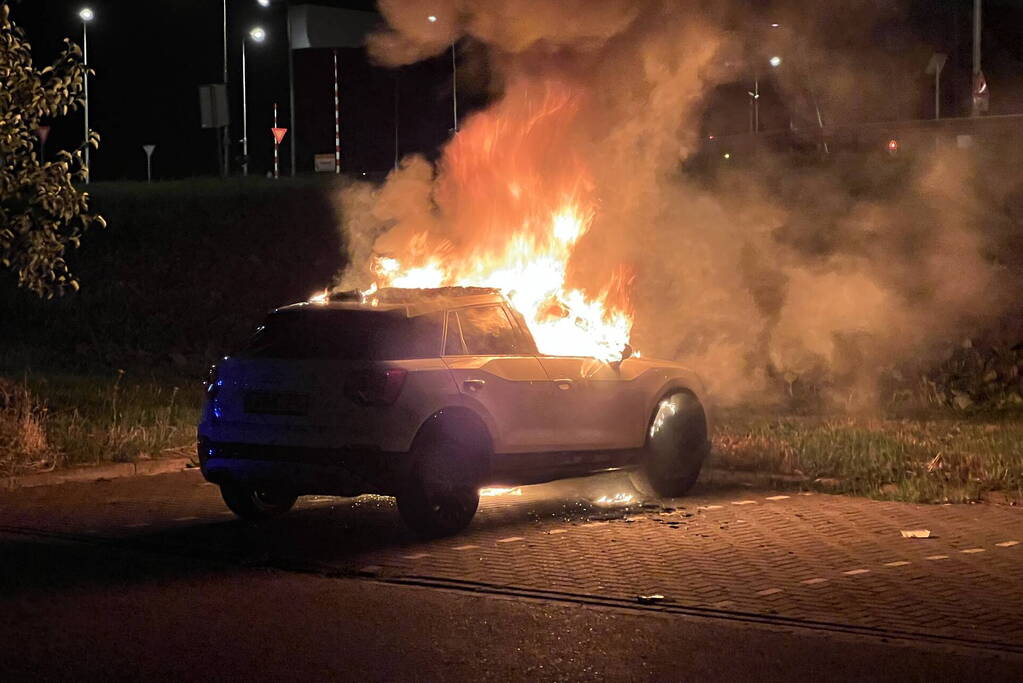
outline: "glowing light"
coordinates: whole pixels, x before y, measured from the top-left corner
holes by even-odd
[[[890,139],[887,144],[887,148],[889,152],[894,153],[898,151],[899,145],[898,141],[895,139]]]
[[[271,0],[257,0],[259,5],[265,8],[269,7],[271,3]]]
[[[437,21],[437,17],[434,15],[430,15],[426,18],[429,22],[434,23]]]
[[[327,303],[329,299],[329,294],[327,289],[310,296],[308,300],[309,303],[318,304],[323,304]]]
[[[723,158],[727,160],[731,158],[731,157],[730,153],[727,152],[723,154]]]
[[[95,15],[91,8],[86,7],[80,10],[79,16],[83,22],[89,22],[93,20]]]
[[[779,56],[772,56],[769,60],[770,66],[775,67],[780,66],[782,62],[782,58]]]
[[[779,28],[781,24],[777,23],[771,23],[770,26],[772,28]]]
[[[522,489],[517,487],[515,488],[483,488],[479,490],[479,495],[482,497],[488,497],[508,495],[515,496],[522,496]]]
[[[249,37],[254,41],[258,43],[264,41],[266,37],[266,31],[261,27],[255,27],[249,31]]]
[[[629,493],[618,493],[610,496],[605,495],[593,501],[594,504],[604,506],[626,505],[634,500],[634,495]]]

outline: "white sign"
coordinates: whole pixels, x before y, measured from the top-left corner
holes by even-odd
[[[314,157],[314,168],[316,172],[335,172],[335,158],[334,154],[316,154]]]

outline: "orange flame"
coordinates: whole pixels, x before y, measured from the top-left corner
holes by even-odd
[[[549,82],[542,88],[513,88],[501,105],[473,116],[446,148],[433,195],[446,236],[431,235],[429,229],[416,232],[397,253],[376,256],[372,265],[376,285],[401,287],[480,286],[500,288],[526,320],[542,354],[589,356],[609,361],[619,359],[630,334],[633,322],[627,294],[631,279],[624,266],[608,276],[608,284],[596,294],[569,285],[569,266],[576,246],[590,229],[599,209],[589,172],[577,156],[571,153],[578,96],[565,86]]]

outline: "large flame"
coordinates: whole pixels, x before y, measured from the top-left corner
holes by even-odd
[[[632,317],[627,293],[631,278],[624,265],[606,275],[604,286],[594,293],[569,285],[570,263],[577,244],[588,232],[599,210],[588,169],[569,151],[579,96],[562,84],[546,83],[543,88],[514,89],[520,94],[487,111],[474,115],[447,147],[433,191],[441,226],[415,231],[395,250],[375,256],[371,268],[378,286],[423,288],[456,285],[500,288],[526,320],[542,354],[588,356],[608,360],[618,360],[631,335]]]

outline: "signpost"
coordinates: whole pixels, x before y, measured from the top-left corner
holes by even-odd
[[[279,178],[279,147],[287,132],[288,128],[281,128],[277,126],[277,114],[278,106],[276,102],[274,105],[274,124],[272,131],[275,142],[274,147],[274,177],[275,179]]]
[[[143,148],[147,156],[147,182],[151,183],[152,178],[151,169],[151,161],[152,155],[157,145],[151,144],[144,144]]]

